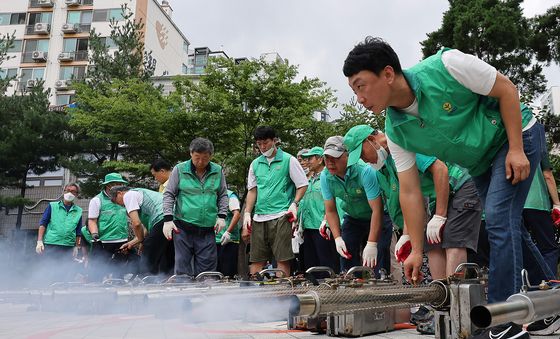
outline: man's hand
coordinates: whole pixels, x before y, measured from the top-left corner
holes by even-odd
[[[397,261],[401,263],[403,263],[407,258],[410,254],[412,248],[409,235],[403,234],[399,239],[395,246],[395,256]]]
[[[404,271],[405,277],[411,284],[415,285],[422,279],[420,271],[421,266],[423,261],[422,258],[422,253],[418,253],[413,250],[408,257],[404,262]]]
[[[348,260],[352,258],[352,256],[348,251],[346,247],[345,243],[341,236],[335,238],[335,243],[337,252],[343,257]]]
[[[553,222],[556,227],[560,227],[560,205],[553,205],[552,214],[552,218]]]
[[[225,246],[227,244],[231,242],[231,233],[226,230],[223,234],[220,240],[220,242],[221,246]]]
[[[511,150],[511,149],[507,152],[505,163],[506,175],[506,179],[511,181],[513,185],[514,185],[528,178],[530,171],[530,164],[524,152],[517,150]]]
[[[216,223],[214,227],[214,228],[215,233],[220,233],[221,231],[225,226],[225,219],[221,218],[217,218]]]
[[[38,239],[36,246],[36,253],[38,254],[42,254],[44,251],[44,245],[43,241],[39,240]]]
[[[294,233],[298,226],[297,221],[297,206],[295,203],[291,203],[291,204],[289,207],[287,214],[286,213],[288,221],[292,223],[292,237],[296,236],[294,234]]]
[[[93,242],[97,242],[100,241],[100,238],[98,233],[92,233],[92,240]]]
[[[331,232],[329,227],[327,227],[327,221],[324,219],[321,223],[319,228],[319,232],[321,236],[322,237],[326,240],[331,240]]]
[[[438,215],[434,215],[428,223],[426,231],[426,236],[429,244],[436,244],[441,242],[442,238],[443,232],[447,218]]]
[[[79,253],[80,247],[76,246],[73,247],[73,252],[72,254],[73,258],[77,258]]]
[[[251,214],[250,212],[246,212],[244,213],[243,222],[243,229],[246,230],[247,233],[250,234],[252,230],[252,223]]]
[[[372,242],[368,241],[363,251],[362,258],[363,256],[363,266],[367,266],[368,267],[373,268],[376,266],[377,262],[377,242]]]
[[[163,227],[163,233],[167,240],[172,240],[172,233],[174,233],[178,234],[180,232],[173,221],[165,221]]]

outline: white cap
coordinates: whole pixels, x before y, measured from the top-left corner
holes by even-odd
[[[339,158],[346,151],[347,151],[343,143],[343,137],[341,136],[332,136],[327,139],[324,146],[324,155],[328,155],[333,157],[335,158]]]

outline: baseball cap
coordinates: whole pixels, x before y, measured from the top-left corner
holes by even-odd
[[[343,143],[343,137],[341,136],[332,136],[327,139],[324,146],[324,150],[323,154],[331,156],[335,158],[339,158],[346,150]]]
[[[353,127],[348,131],[344,137],[344,146],[348,149],[349,153],[348,159],[347,166],[351,166],[359,161],[362,151],[362,145],[364,141],[374,130],[371,126],[365,125],[358,125]]]
[[[323,156],[324,151],[322,147],[316,146],[314,147],[313,147],[306,152],[301,155],[302,157],[319,156]]]

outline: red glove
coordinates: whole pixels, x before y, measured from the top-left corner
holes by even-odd
[[[554,225],[558,228],[560,228],[560,205],[554,205],[552,211],[552,218]]]
[[[409,235],[407,235],[403,234],[399,239],[395,247],[395,256],[398,262],[399,262],[403,263],[407,258],[410,254],[412,249]]]

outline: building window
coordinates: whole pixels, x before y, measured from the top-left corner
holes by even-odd
[[[23,91],[27,90],[27,84],[28,80],[42,80],[44,77],[45,68],[41,67],[43,68],[25,68],[21,69],[20,81],[19,82],[18,89],[19,91]]]
[[[11,78],[15,78],[17,75],[18,68],[0,68],[0,78],[2,79]]]
[[[63,182],[62,183],[62,179],[46,179],[48,180],[44,180],[44,186],[62,186]]]
[[[70,94],[62,94],[56,96],[56,105],[59,106],[64,105],[68,105],[73,102],[74,102],[74,95]]]
[[[22,40],[14,40],[9,48],[8,47],[7,53],[18,53],[22,51],[22,47],[23,43]],[[5,42],[0,42],[0,49],[3,49],[5,46]]]
[[[49,39],[38,39],[36,40],[25,40],[25,45],[23,55],[22,62],[26,63],[27,62],[34,62],[33,56],[33,52],[36,51],[44,52],[48,52],[49,43]]]
[[[26,17],[26,13],[0,13],[0,25],[16,25],[25,24]]]
[[[68,11],[67,14],[67,18],[66,23],[71,24],[79,24],[80,26],[80,31],[83,32],[89,32],[91,28],[92,17],[93,15],[93,11]]]
[[[70,80],[74,79],[79,80],[85,78],[86,66],[68,66],[66,67],[60,67],[60,71],[59,78],[61,80]]]
[[[33,25],[37,23],[51,23],[52,13],[50,12],[38,12],[36,13],[30,13],[29,16],[28,25]]]
[[[101,43],[105,45],[107,49],[117,48],[117,46],[115,42],[109,37],[101,37]]]
[[[118,9],[104,9],[94,10],[93,13],[93,22],[105,22],[113,20],[119,21],[123,20],[122,11],[119,7]]]
[[[74,61],[81,61],[88,60],[88,46],[89,42],[88,38],[68,38],[63,40],[63,52],[69,52],[74,54]]]
[[[187,74],[188,72],[188,67],[184,64],[182,64],[182,72],[183,74]]]
[[[32,187],[39,187],[40,185],[40,180],[27,180],[26,183],[27,186]]]

